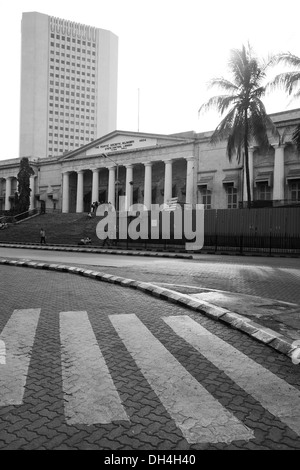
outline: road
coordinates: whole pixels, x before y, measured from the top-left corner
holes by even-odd
[[[300,259],[288,258],[272,258],[204,255],[197,255],[197,259],[166,259],[162,258],[113,255],[90,253],[58,252],[38,250],[4,248],[0,247],[0,258],[17,258],[69,264],[74,265],[93,266],[108,273],[138,280],[172,285],[216,289],[261,297],[300,304]]]
[[[0,311],[0,449],[97,449],[113,451],[144,450],[193,451],[205,449],[300,449],[300,369],[284,356],[238,331],[175,304],[168,303],[134,290],[70,274],[1,265],[0,283],[1,300]],[[218,260],[207,257],[200,260],[165,260],[119,256],[91,255],[13,250],[12,257],[97,266],[121,275],[156,276],[168,281],[181,278],[181,284],[203,278],[208,269],[214,270],[214,281],[224,282],[218,272]],[[247,271],[251,291],[259,292],[259,282],[254,282],[253,270],[275,271],[276,276],[297,280],[297,260],[266,260],[266,264],[258,266],[255,259],[223,259],[220,268],[236,275],[242,269]]]

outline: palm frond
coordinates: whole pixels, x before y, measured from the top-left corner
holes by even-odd
[[[222,89],[227,92],[236,93],[237,93],[238,89],[238,88],[235,84],[228,80],[222,77],[215,77],[217,78],[213,78],[207,83],[208,88],[218,87]]]
[[[212,135],[210,141],[213,145],[220,141],[227,139],[230,134],[232,130],[233,124],[235,118],[236,112],[236,108],[233,108],[222,120],[218,125]]]
[[[243,46],[241,50],[237,49],[232,49],[228,63],[229,68],[233,76],[234,80],[234,82],[239,88],[243,86],[245,81],[245,71],[247,63],[247,53],[245,47]]]
[[[232,159],[234,154],[236,154],[237,161],[240,162],[242,151],[244,147],[245,143],[245,131],[245,118],[244,113],[240,109],[236,112],[232,127],[232,131],[227,143],[226,153],[230,162]]]
[[[276,61],[276,55],[278,54],[271,53],[270,52],[266,58],[267,59],[261,59],[261,63],[260,61],[261,66],[266,73],[267,69],[275,65]]]
[[[254,99],[259,99],[263,96],[265,95],[266,91],[266,87],[264,86],[259,86],[251,91],[251,98]]]
[[[220,96],[215,96],[210,98],[206,103],[202,104],[198,111],[198,115],[199,114],[203,112],[206,112],[212,109],[215,109],[222,114],[226,111],[231,104],[235,102],[235,97],[230,95],[218,95]]]
[[[272,134],[276,138],[280,139],[280,135],[277,128],[267,113],[264,105],[262,101],[256,98],[251,101],[249,112],[249,132],[252,137],[256,140],[258,144],[262,149],[267,150],[269,146],[268,131],[269,129]]]
[[[293,99],[298,99],[300,96],[300,87],[299,85],[299,90],[293,95]]]
[[[224,118],[219,124],[212,135],[210,141],[213,145],[220,141],[227,140],[227,145],[226,154],[230,162],[235,152],[239,161],[241,154],[241,150],[244,143],[244,134],[245,124],[243,116],[238,105],[236,105]]]
[[[300,68],[300,57],[297,56],[289,52],[283,52],[285,53],[280,53],[276,54],[272,57],[271,64],[272,65],[276,65],[282,63],[282,64],[298,68]]]
[[[240,163],[242,155],[244,144],[243,138],[236,143],[235,137],[232,135],[228,137],[226,152],[229,162],[231,162],[234,154],[236,155],[237,162]]]
[[[298,87],[300,84],[300,71],[293,71],[291,72],[286,72],[276,75],[272,81],[267,85],[268,89],[272,90],[276,88],[284,88],[289,95],[293,94],[294,89]]]
[[[300,152],[300,125],[299,123],[296,127],[292,137],[293,141],[295,144],[298,152]]]

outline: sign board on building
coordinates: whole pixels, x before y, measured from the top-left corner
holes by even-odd
[[[93,148],[88,151],[88,155],[91,155],[101,153],[106,153],[137,148],[155,146],[157,143],[157,139],[151,139],[140,137],[142,138],[127,138],[119,135],[114,138],[100,144]]]

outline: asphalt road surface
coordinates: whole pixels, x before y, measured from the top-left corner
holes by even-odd
[[[218,289],[231,292],[259,296],[272,299],[300,304],[300,259],[294,258],[277,258],[199,255],[194,260],[186,259],[170,259],[149,257],[144,257],[87,253],[58,252],[37,250],[5,248],[0,247],[0,258],[18,258],[68,264],[78,266],[97,267],[100,271],[142,281],[182,286],[192,286],[202,288]]]

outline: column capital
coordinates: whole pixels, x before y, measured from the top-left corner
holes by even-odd
[[[125,164],[126,170],[128,168],[129,169],[133,168],[133,163],[128,163],[130,164]]]
[[[189,157],[184,157],[185,160],[190,161],[195,161],[195,156],[187,156]]]
[[[166,164],[172,164],[173,163],[173,159],[167,159],[162,161]]]
[[[100,168],[93,168],[91,169],[93,173],[99,173],[100,172]]]
[[[285,148],[286,144],[284,143],[273,143],[270,145],[276,149],[280,148],[283,149]]]
[[[85,170],[83,169],[78,169],[80,170],[76,170],[77,174],[83,174]]]
[[[144,166],[152,166],[153,164],[153,162],[149,161],[145,162],[143,162]]]

